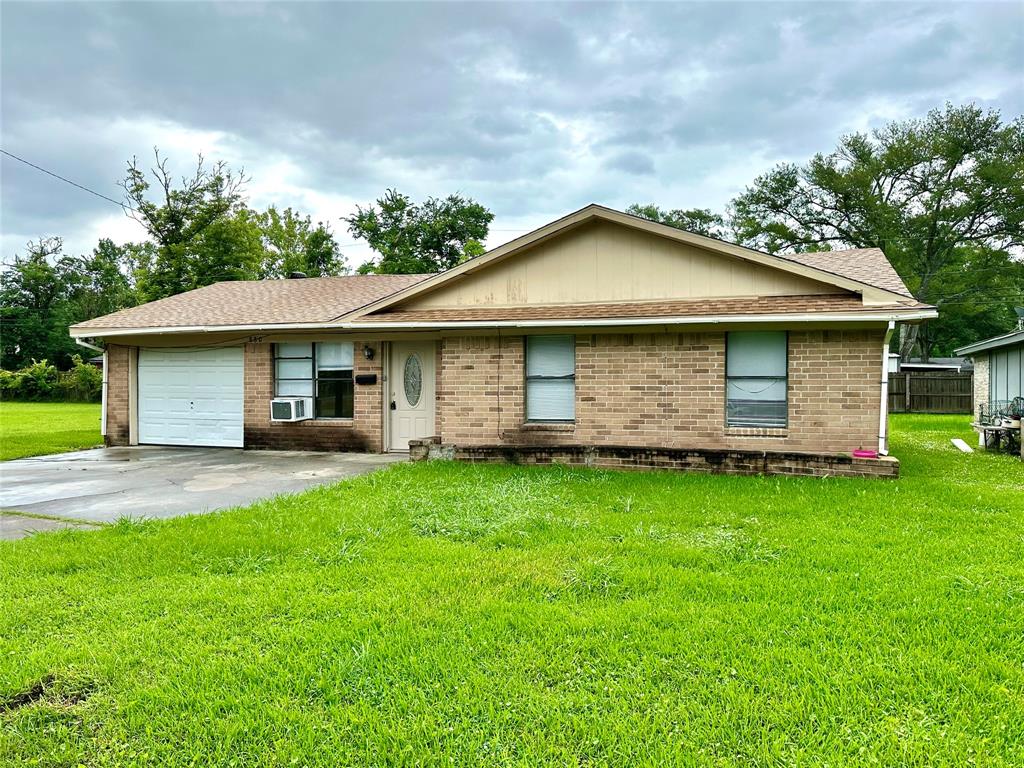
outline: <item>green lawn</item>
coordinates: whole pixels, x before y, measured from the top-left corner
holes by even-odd
[[[94,447],[102,444],[100,429],[101,405],[88,403],[32,403],[0,401],[0,461]]]
[[[0,764],[204,766],[257,765],[397,765],[1020,766],[1024,753],[1024,463],[1007,456],[957,453],[947,441],[957,434],[974,443],[965,417],[895,417],[893,450],[904,462],[900,481],[715,477],[444,464],[400,465],[378,474],[226,513],[162,522],[126,522],[100,531],[48,534],[0,545],[0,701],[36,689],[21,706],[0,707]]]

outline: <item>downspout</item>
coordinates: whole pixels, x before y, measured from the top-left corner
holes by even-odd
[[[107,408],[108,386],[108,359],[107,352],[103,350],[102,377],[101,400],[101,436],[106,437],[107,433]]]
[[[895,327],[895,321],[890,320],[885,333],[882,354],[882,369],[880,403],[880,415],[878,439],[878,454],[883,456],[888,455],[887,444],[887,426],[889,382],[888,363],[890,343]]]
[[[108,366],[107,354],[106,350],[76,337],[74,340],[77,345],[87,349],[102,353],[102,376],[101,399],[101,436],[106,436],[107,432],[107,400],[108,380],[107,376]]]

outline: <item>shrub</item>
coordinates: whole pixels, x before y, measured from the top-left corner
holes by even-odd
[[[63,399],[67,401],[80,402],[98,402],[101,398],[102,393],[103,371],[89,363],[83,361],[79,355],[73,355],[73,369],[59,375],[59,386],[63,393]]]
[[[57,394],[58,380],[58,372],[55,366],[51,365],[46,360],[38,361],[33,360],[32,364],[13,372],[7,372],[3,380],[3,398],[10,399],[37,401],[53,400]]]
[[[16,371],[0,370],[0,398],[6,400],[96,402],[101,399],[103,375],[101,371],[83,360],[76,354],[73,358],[74,368],[65,372],[60,372],[46,360],[35,361],[30,365]]]

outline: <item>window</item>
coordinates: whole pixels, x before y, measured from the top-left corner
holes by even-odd
[[[411,407],[415,407],[419,402],[422,389],[422,369],[419,358],[416,354],[410,354],[406,359],[403,372],[403,387],[407,404]]]
[[[526,338],[526,419],[530,421],[551,422],[572,422],[575,417],[575,357],[574,336],[531,336]]]
[[[321,343],[281,343],[275,345],[275,396],[314,397],[314,418],[352,418],[354,394],[353,375],[354,345],[349,342],[325,342]]]
[[[787,423],[787,334],[783,331],[737,332],[727,334],[726,349],[727,402],[726,407],[727,427],[785,427]]]

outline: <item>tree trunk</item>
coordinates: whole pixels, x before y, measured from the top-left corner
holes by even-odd
[[[913,349],[917,341],[919,326],[916,324],[903,324],[901,327],[900,357],[901,361],[908,361],[912,354]]]
[[[921,358],[923,363],[928,363],[930,358],[930,351],[932,343],[928,321],[925,321],[918,326],[919,331],[917,340]]]

